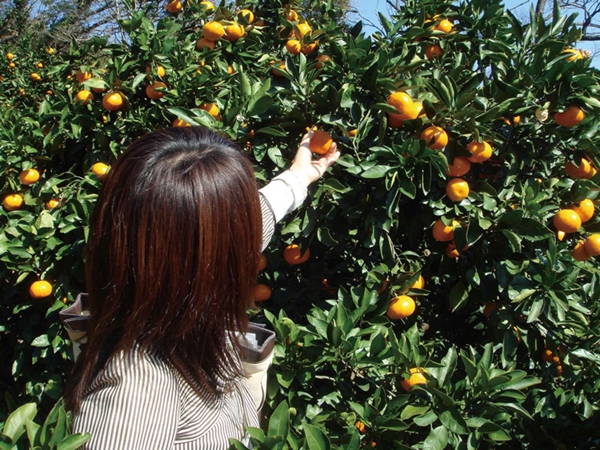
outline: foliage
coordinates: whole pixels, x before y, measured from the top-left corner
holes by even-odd
[[[279,335],[265,413],[270,420],[263,430],[250,430],[255,448],[355,448],[374,444],[386,448],[592,448],[600,442],[597,428],[600,364],[599,276],[593,260],[576,261],[570,253],[577,242],[600,229],[597,215],[560,240],[551,221],[556,212],[585,198],[597,199],[600,175],[581,180],[565,175],[565,164],[587,158],[598,168],[598,73],[585,61],[563,52],[581,37],[573,18],[557,14],[549,24],[533,13],[525,26],[495,1],[450,2],[409,1],[389,20],[381,17],[383,32],[366,37],[359,24],[348,30],[337,22],[342,12],[329,1],[310,1],[304,8],[291,6],[313,26],[302,44],[319,41],[316,53],[290,55],[285,48],[288,34],[299,24],[286,18],[281,0],[256,0],[237,5],[223,4],[211,15],[199,2],[186,2],[182,12],[153,22],[137,11],[121,23],[126,45],[98,37],[52,56],[28,39],[0,49],[15,54],[13,70],[1,62],[0,193],[23,193],[25,206],[14,211],[0,210],[1,354],[0,390],[12,393],[20,403],[37,402],[44,411],[60,396],[70,365],[70,350],[56,313],[84,290],[82,250],[87,236],[87,221],[102,182],[89,170],[96,161],[110,164],[134,138],[179,119],[216,130],[237,142],[254,162],[260,185],[289,165],[304,129],[315,126],[332,133],[344,155],[327,176],[311,189],[306,205],[285,219],[267,251],[268,265],[258,281],[269,285],[274,293],[253,319],[270,323]],[[468,198],[454,203],[445,194],[448,164],[457,156],[471,156],[466,147],[472,140],[491,142],[494,156],[486,162],[474,164],[464,178],[471,185]],[[202,24],[214,19],[243,23],[247,35],[234,42],[220,40],[214,49],[195,50]],[[387,113],[398,113],[385,99],[399,89],[422,101],[425,115],[395,126]],[[88,105],[75,100],[83,88],[120,91],[126,100],[122,111],[103,109],[99,92]],[[434,240],[430,229],[438,218],[459,221],[453,240],[459,256],[447,256],[447,243]],[[416,314],[394,322],[385,315],[391,298],[405,292],[417,301]],[[419,135],[431,123],[444,128],[450,139],[443,152],[429,148]],[[585,109],[585,119],[573,129],[557,125],[552,116],[573,103]],[[282,260],[283,249],[292,241],[312,251],[308,263],[292,266]],[[27,292],[32,281],[50,279],[55,290],[49,299],[31,299]],[[412,368],[422,368],[427,382],[406,392],[401,386]],[[146,83],[159,80],[168,84],[161,99],[151,100],[145,94]],[[21,185],[18,173],[34,166],[43,176],[32,186]],[[249,24],[234,11],[249,7],[261,23]],[[428,59],[424,51],[435,42],[444,52],[440,58]],[[431,29],[445,17],[455,24],[450,33]],[[220,110],[220,121],[201,107],[214,102]],[[79,84],[76,71],[91,71],[92,78]],[[318,65],[316,54],[328,54],[333,61]],[[426,279],[423,288],[411,288],[420,274]],[[545,348],[557,358],[554,363],[543,360]],[[44,206],[52,197],[60,202],[53,210]],[[29,78],[34,70],[42,75],[39,82]]]

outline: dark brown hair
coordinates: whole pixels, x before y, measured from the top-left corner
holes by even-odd
[[[202,396],[213,396],[228,381],[241,374],[237,363],[234,333],[247,327],[246,309],[251,303],[251,293],[256,280],[262,225],[257,185],[250,162],[231,142],[208,130],[198,127],[158,130],[135,141],[113,165],[103,185],[92,216],[86,256],[86,279],[91,313],[87,347],[75,366],[72,381],[66,393],[67,406],[75,412],[94,378],[112,356],[136,347],[154,352],[174,366]]]

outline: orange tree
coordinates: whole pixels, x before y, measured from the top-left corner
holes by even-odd
[[[169,4],[164,17],[154,24],[138,10],[120,24],[126,37],[121,43],[100,37],[58,53],[27,39],[1,47],[0,186],[2,197],[0,244],[2,295],[0,320],[1,388],[10,398],[4,417],[19,404],[37,402],[43,414],[60,397],[71,362],[70,348],[56,314],[84,290],[82,252],[87,236],[87,221],[103,177],[112,162],[134,138],[162,126],[204,125],[234,140],[254,162],[259,185],[289,165],[301,135],[311,126],[331,133],[344,154],[338,163],[310,192],[306,205],[285,219],[265,255],[268,263],[257,281],[271,289],[253,319],[267,322],[279,333],[262,429],[250,429],[255,448],[474,448],[591,448],[598,445],[599,363],[598,275],[594,263],[600,249],[595,201],[598,190],[598,74],[573,47],[580,35],[572,17],[561,17],[557,10],[549,23],[532,13],[528,24],[521,23],[494,0],[461,2],[408,1],[372,36],[338,23],[340,13],[330,1],[283,2],[279,0],[251,0],[237,4],[189,1]],[[296,259],[283,254],[290,244],[298,244]]]

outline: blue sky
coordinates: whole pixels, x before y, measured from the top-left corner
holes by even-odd
[[[379,26],[378,11],[387,14],[388,9],[386,0],[353,0],[352,3],[354,7],[362,17],[365,24],[365,31],[368,33],[372,32],[376,29],[368,26],[368,20]],[[503,3],[518,17],[527,17],[530,6],[532,2],[525,0],[508,0]],[[594,52],[594,44],[590,42],[579,42],[577,48],[585,49]],[[593,65],[598,67],[600,57],[596,57]],[[356,20],[360,19],[356,16]]]

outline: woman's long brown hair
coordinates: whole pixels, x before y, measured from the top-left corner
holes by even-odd
[[[258,191],[250,162],[231,142],[206,129],[191,127],[160,130],[136,140],[113,165],[103,185],[92,217],[86,256],[86,278],[91,316],[86,349],[77,362],[65,396],[68,408],[75,412],[93,380],[111,357],[136,347],[156,353],[175,367],[200,394],[206,397],[214,395],[230,380],[240,375],[233,344],[235,331],[244,331],[247,325],[246,309],[251,302],[251,294],[256,278],[262,226]]]

